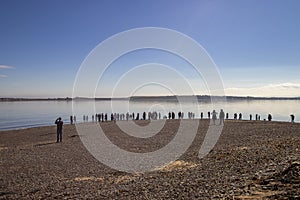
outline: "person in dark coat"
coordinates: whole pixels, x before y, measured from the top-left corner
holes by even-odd
[[[220,121],[220,125],[223,124],[224,124],[225,114],[222,108],[220,111],[219,117]]]
[[[111,121],[114,121],[114,116],[112,112],[111,115]]]
[[[212,113],[211,112],[212,116],[213,123],[215,126],[215,122],[217,119],[217,113],[214,109]]]
[[[70,119],[70,124],[73,124],[73,116],[71,114]]]
[[[272,115],[270,113],[268,116],[268,121],[271,121],[272,119]]]
[[[175,114],[176,113],[172,112],[172,119],[175,119]]]
[[[62,142],[62,134],[63,122],[61,118],[62,117],[60,117],[56,119],[55,123],[57,126],[57,143],[60,142]]]
[[[178,112],[178,119],[181,119],[181,112]]]
[[[293,114],[290,115],[291,119],[291,123],[294,123],[295,117],[295,115]]]

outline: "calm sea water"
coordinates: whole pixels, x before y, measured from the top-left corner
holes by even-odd
[[[0,130],[6,130],[40,126],[53,125],[55,120],[58,116],[62,117],[65,123],[69,123],[69,116],[73,114],[75,109],[76,111],[77,122],[83,122],[83,115],[88,115],[90,122],[92,118],[91,116],[96,113],[106,113],[110,114],[112,112],[122,113],[131,112],[140,113],[140,117],[143,112],[155,111],[160,112],[162,116],[167,115],[168,111],[173,111],[177,114],[180,110],[184,112],[184,118],[187,118],[187,112],[195,112],[195,118],[200,118],[200,113],[203,112],[206,119],[207,115],[207,112],[216,109],[218,112],[222,107],[226,113],[228,112],[231,119],[234,113],[243,113],[243,119],[248,120],[251,113],[255,119],[255,114],[259,114],[261,116],[261,120],[266,119],[268,114],[271,113],[274,121],[289,121],[292,113],[296,116],[296,122],[300,122],[300,100],[251,100],[229,101],[225,103],[217,103],[213,105],[207,102],[202,102],[194,103],[187,101],[183,103],[162,101],[140,101],[136,102],[121,100],[115,100],[113,101],[80,101],[76,102],[68,101],[31,101],[9,102],[0,102]]]

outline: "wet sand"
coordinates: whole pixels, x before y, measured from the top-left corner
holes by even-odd
[[[176,161],[165,167],[150,172],[140,173],[126,173],[109,168],[95,159],[84,147],[78,135],[74,125],[64,125],[63,143],[56,143],[56,126],[33,128],[0,132],[0,199],[38,199],[42,198],[51,199],[72,199],[76,198],[93,199],[226,199],[296,199],[300,197],[300,124],[296,123],[241,121],[226,121],[222,134],[213,150],[202,159],[198,159],[198,153],[208,127],[208,120],[201,120],[196,137],[188,150]],[[168,120],[164,127],[159,134],[147,139],[136,138],[126,135],[112,122],[101,123],[103,129],[111,141],[122,149],[133,152],[145,152],[154,151],[163,147],[171,141],[179,125],[179,120]],[[142,126],[147,125],[148,121],[136,122]]]

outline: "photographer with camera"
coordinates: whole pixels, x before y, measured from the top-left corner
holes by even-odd
[[[61,118],[62,117],[60,117],[56,119],[55,123],[57,126],[57,143],[60,142],[62,142],[62,134],[63,122]]]

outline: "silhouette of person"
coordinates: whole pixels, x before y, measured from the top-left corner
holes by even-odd
[[[271,121],[272,119],[272,115],[270,114],[268,114],[268,121]]]
[[[222,108],[220,111],[219,117],[220,121],[220,126],[223,122],[224,125],[225,114]]]
[[[176,113],[172,112],[172,119],[175,119],[175,114]]]
[[[252,114],[250,114],[250,122],[252,119]]]
[[[139,120],[139,113],[137,113],[136,120]]]
[[[217,113],[214,109],[212,113],[213,124],[215,125],[215,121],[217,120]]]
[[[242,113],[239,113],[239,120],[242,120]]]
[[[209,111],[208,113],[208,119],[210,119],[210,117],[211,113]]]
[[[112,112],[111,115],[111,121],[114,121],[114,116]]]
[[[229,113],[226,113],[226,119],[229,119]]]
[[[62,134],[63,122],[61,118],[62,117],[60,117],[56,119],[55,123],[57,126],[57,143],[60,142],[62,142]]]
[[[202,120],[203,118],[203,112],[201,112],[200,117]]]
[[[146,112],[143,112],[143,120],[146,120]]]
[[[295,115],[293,114],[290,115],[291,119],[291,123],[294,123],[295,117]]]
[[[73,124],[73,116],[71,114],[70,119],[70,124]]]
[[[178,112],[178,119],[181,119],[181,112]]]
[[[171,119],[171,112],[169,112],[168,115],[168,119]]]
[[[237,120],[237,113],[234,113],[234,120]]]

